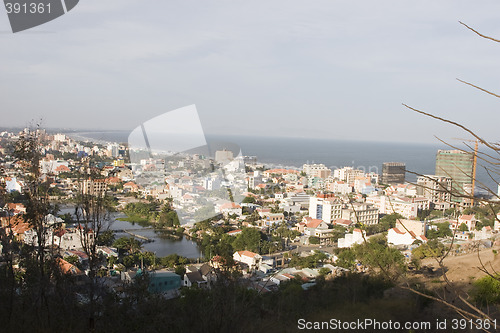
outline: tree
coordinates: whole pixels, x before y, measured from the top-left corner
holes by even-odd
[[[383,225],[385,230],[387,230],[395,227],[398,219],[404,219],[404,218],[401,214],[397,213],[393,213],[385,215],[380,219],[379,224]]]
[[[34,129],[25,130],[16,143],[14,156],[25,181],[25,185],[23,190],[26,201],[26,214],[23,216],[25,220],[36,233],[36,241],[34,254],[36,255],[36,267],[37,271],[32,273],[38,276],[39,282],[35,292],[34,303],[40,308],[45,308],[47,320],[42,323],[50,323],[50,312],[48,306],[47,293],[50,283],[50,261],[54,258],[54,254],[51,250],[49,258],[45,252],[45,246],[50,241],[48,238],[50,226],[45,223],[45,218],[51,210],[51,205],[47,190],[49,187],[45,185],[41,177],[40,163],[42,158],[41,145],[39,134],[39,125]]]
[[[101,232],[99,236],[97,238],[97,245],[102,246],[111,246],[115,240],[115,234],[113,230],[106,230],[102,232]]]
[[[327,255],[326,254],[316,250],[314,254],[304,257],[301,256],[296,254],[293,255],[289,264],[290,267],[315,268],[321,263],[322,263],[328,259]]]
[[[260,250],[262,238],[261,232],[256,229],[252,228],[243,228],[241,233],[237,235],[232,245],[235,251],[244,250],[248,250],[253,252],[260,253]]]
[[[441,243],[436,240],[431,240],[424,244],[423,244],[416,248],[412,250],[412,258],[419,260],[427,257],[438,258],[442,256],[445,250],[445,247]]]
[[[107,195],[105,188],[93,186],[104,181],[97,168],[93,165],[91,160],[89,159],[83,161],[79,182],[80,187],[75,199],[75,218],[80,234],[81,245],[88,258],[89,295],[88,322],[88,326],[89,330],[95,330],[95,317],[97,316],[96,305],[97,300],[99,271],[101,258],[97,249],[98,243],[102,233],[108,230],[111,222],[109,213],[112,208],[112,198]],[[113,235],[108,234],[103,237],[108,237],[107,241],[111,243]]]
[[[256,202],[255,198],[251,196],[248,196],[244,198],[242,202],[243,203],[252,203],[252,204]]]
[[[320,276],[323,276],[324,277],[328,275],[329,273],[330,275],[331,270],[325,267],[322,267],[319,271]]]
[[[435,225],[437,228],[437,230],[433,229],[429,229],[427,233],[427,238],[430,239],[434,239],[447,237],[451,237],[454,235],[453,234],[449,226],[450,226],[449,222],[444,222],[440,223],[436,223]]]
[[[500,275],[492,276],[488,275],[474,282],[473,296],[475,300],[479,303],[484,306],[496,304],[500,304]]]
[[[458,230],[462,232],[464,232],[469,231],[469,230],[466,224],[464,223],[463,223],[459,226]]]
[[[364,243],[353,246],[353,250],[357,260],[362,264],[374,270],[378,270],[382,277],[395,281],[406,271],[406,264],[404,256],[396,248],[388,247],[385,236],[380,237],[374,236]]]
[[[317,237],[312,236],[310,237],[309,238],[309,243],[312,244],[319,244],[320,242],[319,238]]]
[[[139,252],[142,247],[142,246],[141,242],[137,240],[133,237],[122,237],[113,242],[113,246],[120,250],[121,250],[130,254],[134,254],[138,252]]]
[[[162,226],[171,227],[175,227],[180,225],[180,222],[177,213],[174,211],[165,209],[166,205],[163,210],[160,212],[159,221],[160,225]]]
[[[499,183],[496,177],[498,174],[498,166],[500,163],[500,146],[496,143],[489,142],[463,124],[420,110],[405,104],[402,104],[408,109],[421,115],[458,127],[473,138],[476,143],[476,148],[464,142],[465,148],[457,147],[442,140],[439,140],[453,148],[473,156],[474,162],[478,161],[486,172],[491,180],[498,185]],[[452,241],[448,248],[441,257],[437,259],[442,272],[442,276],[448,288],[462,303],[458,306],[451,303],[444,297],[439,295],[435,296],[425,294],[408,285],[407,289],[419,295],[433,300],[445,305],[467,320],[487,319],[491,321],[492,317],[479,306],[473,305],[471,298],[468,299],[455,288],[446,276],[446,268],[443,262],[452,249],[453,243]],[[476,179],[472,174],[472,193],[463,187],[448,189],[444,187],[440,190],[449,194],[455,199],[459,199],[463,202],[473,205],[478,203],[488,208],[493,214],[495,211],[495,202],[500,198],[497,192]],[[500,281],[499,276],[488,270],[481,261],[480,253],[478,251],[478,257],[481,264],[481,271],[487,274],[491,281],[496,282]],[[500,99],[500,95],[492,92],[479,86],[463,80],[457,79],[460,82]],[[465,27],[480,37],[496,42],[500,42],[500,39],[493,38],[482,34],[464,23],[460,22]],[[475,197],[474,192],[476,186],[485,191],[492,197],[492,199]],[[483,331],[490,331],[483,327]],[[481,144],[482,149],[477,148]]]
[[[356,255],[354,251],[349,248],[345,248],[347,249],[340,249],[340,250],[337,255],[338,258],[336,262],[336,265],[348,269],[354,269],[356,262]]]

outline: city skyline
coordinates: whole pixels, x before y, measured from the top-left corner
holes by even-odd
[[[489,0],[481,7],[463,2],[439,2],[402,3],[396,1],[366,2],[361,6],[330,1],[307,4],[299,1],[260,3],[184,4],[160,3],[153,4],[129,0],[100,2],[87,0],[63,17],[28,31],[11,35],[6,14],[0,15],[0,37],[5,48],[0,57],[0,96],[3,101],[3,126],[23,127],[31,121],[43,118],[43,127],[112,130],[131,130],[148,119],[183,106],[196,104],[205,132],[209,134],[319,138],[370,141],[389,141],[435,143],[434,134],[447,141],[468,136],[451,126],[419,115],[405,108],[401,103],[465,124],[489,140],[496,141],[496,99],[455,80],[459,78],[493,91],[497,88],[495,66],[500,50],[496,44],[480,37],[459,24],[460,20],[489,36],[500,36],[499,15],[500,4]]]

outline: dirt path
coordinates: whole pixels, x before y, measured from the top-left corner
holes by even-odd
[[[477,251],[473,253],[456,256],[448,256],[444,261],[444,265],[446,266],[447,270],[446,274],[450,282],[461,283],[466,284],[474,280],[476,280],[486,275],[487,274],[480,270],[481,265],[481,261],[491,274],[495,274],[495,271],[500,274],[500,246],[496,246],[491,248],[479,251],[479,258]],[[422,265],[432,266],[435,270],[439,267],[435,259],[428,259],[430,258],[422,260]],[[493,250],[496,250],[498,254],[494,255]]]

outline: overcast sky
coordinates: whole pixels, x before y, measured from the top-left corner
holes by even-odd
[[[500,38],[500,1],[463,1],[459,0],[409,1],[395,0],[329,1],[164,1],[142,0],[83,0],[71,12],[51,22],[28,31],[12,34],[4,8],[0,14],[0,90],[2,126],[22,126],[42,116],[45,127],[57,127],[131,130],[145,121],[170,110],[196,103],[205,132],[213,134],[234,134],[412,142],[436,142],[434,135],[447,139],[467,136],[453,127],[411,112],[403,107],[402,103],[466,124],[489,140],[498,141],[500,100],[458,82],[456,78],[466,80],[493,91],[500,92],[500,44],[479,37],[459,24],[459,19],[485,34]]]

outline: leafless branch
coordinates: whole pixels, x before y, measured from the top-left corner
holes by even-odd
[[[477,89],[487,93],[498,98],[500,98],[500,95],[496,94],[478,86],[463,80],[457,78],[458,81],[470,86],[471,86]]]
[[[470,27],[466,24],[460,21],[458,22],[468,29],[472,31],[481,37],[497,42],[500,42],[500,40],[498,39],[493,38],[480,33],[474,29]]]
[[[434,115],[417,109],[409,106],[407,104],[403,103],[402,105],[411,110],[423,115],[451,124],[462,129],[470,134],[480,142],[489,148],[495,151],[498,149],[489,143],[480,137],[471,130],[464,126],[456,122],[440,117]]]

